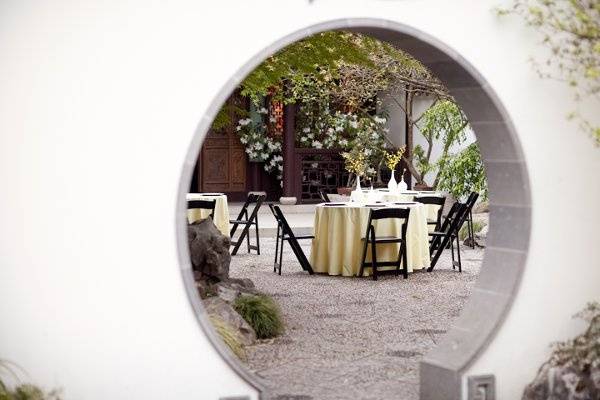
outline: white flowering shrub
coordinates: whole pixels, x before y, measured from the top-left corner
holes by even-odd
[[[282,179],[283,166],[282,147],[281,141],[267,135],[267,127],[262,122],[258,123],[250,118],[246,118],[238,121],[236,130],[240,138],[240,142],[245,146],[245,150],[251,162],[264,162],[264,169],[268,172],[276,174],[277,179],[281,181]],[[259,114],[268,114],[268,112],[264,107],[259,110]]]
[[[360,136],[359,144],[366,146],[364,150],[368,159],[373,155],[381,156],[385,145],[385,134],[389,131],[385,127],[386,119],[380,116],[366,116],[360,117],[356,114],[352,113],[344,113],[337,111],[332,114],[322,115],[317,118],[300,118],[299,128],[297,132],[297,142],[302,147],[321,149],[339,149],[343,151],[349,150],[353,146],[357,144],[357,138]]]

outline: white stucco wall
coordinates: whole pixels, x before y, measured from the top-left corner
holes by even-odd
[[[531,179],[533,219],[530,253],[522,285],[509,316],[484,354],[472,365],[467,374],[495,373],[499,400],[515,400],[549,352],[548,343],[575,335],[583,327],[569,318],[589,300],[599,297],[600,270],[595,249],[597,240],[600,156],[589,139],[563,117],[572,107],[570,91],[558,82],[539,80],[526,60],[539,53],[534,34],[517,21],[497,19],[492,10],[501,0],[314,1],[203,2],[183,0],[166,3],[135,0],[115,2],[60,0],[49,3],[15,0],[0,3],[0,180],[4,192],[0,198],[0,320],[0,357],[15,361],[29,373],[31,379],[47,387],[64,386],[66,399],[216,399],[224,395],[257,394],[227,368],[200,330],[184,290],[178,266],[175,232],[175,205],[180,174],[196,126],[219,89],[257,52],[291,32],[331,19],[369,17],[395,20],[426,32],[461,54],[482,74],[504,104],[520,136]],[[592,114],[599,106],[592,103],[581,106]]]

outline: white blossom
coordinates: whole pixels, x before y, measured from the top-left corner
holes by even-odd
[[[306,127],[302,129],[302,132],[306,133],[310,132],[310,128],[308,127]]]
[[[323,146],[321,142],[315,140],[315,141],[312,142],[312,147],[316,148],[317,149],[321,149]]]
[[[386,118],[381,117],[377,116],[376,115],[373,119],[376,123],[380,124],[384,124],[387,121]]]
[[[264,107],[263,107],[257,111],[259,112],[257,113],[263,114],[267,114],[268,112],[268,110]]]
[[[278,120],[274,117],[272,115],[269,119],[269,121],[272,123],[274,123]]]

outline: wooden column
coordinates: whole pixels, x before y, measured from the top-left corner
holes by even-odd
[[[405,145],[406,143],[405,157],[410,160],[412,159],[413,138],[414,132],[412,131],[413,127],[410,127],[410,122],[407,114],[405,112]],[[401,163],[402,168],[406,168],[406,171],[404,175],[404,181],[407,183],[408,189],[412,189],[412,174],[408,170],[407,164],[403,160]],[[412,111],[412,99],[409,99],[409,95],[408,92],[405,92],[405,109],[408,113],[409,110],[408,106]],[[409,131],[412,133],[409,136]]]
[[[295,124],[296,104],[288,104],[284,106],[283,119],[284,124],[283,125],[283,197],[295,197],[295,175],[296,171],[294,171],[295,143]]]

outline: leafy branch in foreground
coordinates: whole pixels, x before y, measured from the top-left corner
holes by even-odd
[[[540,77],[557,79],[563,81],[573,88],[577,100],[586,97],[600,101],[600,0],[514,0],[511,8],[497,10],[499,15],[515,14],[521,16],[525,20],[526,24],[536,29],[542,36],[542,43],[550,49],[550,55],[542,63],[534,60],[533,64]],[[596,145],[600,145],[600,126],[595,125],[576,112],[572,112],[568,118],[578,118],[581,128],[588,132],[595,140]]]
[[[600,304],[596,302],[589,303],[583,311],[574,316],[589,323],[586,331],[570,340],[554,344],[552,353],[548,361],[543,364],[539,370],[535,380],[526,387],[522,399],[526,400],[542,398],[547,399],[600,399]]]
[[[55,389],[47,393],[37,386],[27,383],[20,383],[11,389],[0,376],[0,400],[61,400],[61,390]],[[19,380],[12,368],[16,368],[21,369],[15,364],[4,360],[0,360],[0,374],[7,374],[11,376],[11,378],[18,382]]]

